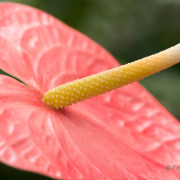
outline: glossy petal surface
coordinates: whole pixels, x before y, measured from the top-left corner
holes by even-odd
[[[115,59],[101,47],[85,36],[78,32],[70,28],[49,15],[38,10],[22,5],[7,3],[2,3],[0,6],[0,68],[12,75],[17,77],[27,84],[30,88],[23,85],[8,77],[0,76],[0,159],[5,163],[20,168],[41,173],[55,178],[76,179],[155,179],[161,180],[180,179],[179,173],[173,170],[167,171],[165,165],[179,165],[180,155],[180,142],[179,138],[180,126],[178,121],[173,117],[144,89],[137,82],[104,95],[87,100],[60,111],[53,110],[44,105],[41,101],[44,92],[53,87],[69,81],[112,68],[119,65]]]
[[[71,28],[47,14],[26,6],[8,3],[2,3],[0,7],[0,43],[1,51],[0,49],[1,57],[0,66],[3,70],[20,79],[41,93],[45,93],[47,90],[66,82],[105,70],[119,65],[109,53],[108,53],[101,47],[84,35]]]
[[[16,167],[41,173],[56,178],[62,177],[68,179],[124,179],[155,179],[177,177],[171,172],[167,172],[164,167],[150,162],[129,148],[120,141],[104,131],[104,128],[86,115],[77,112],[70,108],[60,111],[55,111],[47,108],[41,101],[37,94],[17,81],[5,76],[0,76],[0,102],[1,108],[0,121],[0,140],[1,144],[0,149],[0,155],[2,162],[12,165]],[[136,163],[136,167],[132,165]]]

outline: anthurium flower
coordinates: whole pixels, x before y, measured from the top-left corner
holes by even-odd
[[[43,96],[48,90],[61,84],[118,66],[120,65],[108,52],[84,35],[69,27],[53,17],[43,12],[24,5],[9,3],[0,3],[0,68],[15,77],[21,80],[24,84],[10,77],[2,75],[0,77],[0,160],[4,163],[14,167],[43,174],[58,179],[88,179],[97,180],[101,179],[126,180],[144,179],[153,180],[176,180],[180,179],[180,174],[174,166],[178,167],[180,160],[180,142],[179,138],[180,126],[179,122],[163,107],[139,84],[135,83],[97,97],[76,104],[61,110],[54,109],[42,102]]]

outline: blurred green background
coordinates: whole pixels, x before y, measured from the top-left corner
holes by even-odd
[[[180,0],[14,0],[13,2],[23,3],[43,10],[53,15],[72,27],[82,32],[100,44],[113,54],[122,64],[124,64],[158,52],[179,43],[180,39]],[[177,118],[180,119],[180,64],[140,81],[140,83],[144,86]],[[19,171],[1,164],[0,167],[0,179],[6,180],[7,179],[13,179],[24,180],[33,179],[44,180],[48,178],[30,173]],[[6,1],[0,0],[1,3]]]

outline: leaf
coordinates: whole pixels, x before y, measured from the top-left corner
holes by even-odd
[[[0,68],[23,81],[27,86],[23,85],[10,77],[0,76],[0,158],[2,162],[19,168],[44,174],[53,178],[76,179],[152,179],[164,180],[175,179],[180,179],[179,173],[175,170],[166,171],[165,165],[179,165],[179,135],[180,126],[178,121],[173,117],[143,88],[137,82],[112,92],[82,102],[62,110],[55,110],[48,107],[41,100],[44,94],[48,89],[75,79],[112,68],[119,65],[116,61],[107,51],[85,36],[62,23],[45,13],[35,9],[20,4],[4,3],[0,3]]]

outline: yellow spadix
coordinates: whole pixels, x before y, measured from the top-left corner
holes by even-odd
[[[80,79],[61,85],[52,89],[45,93],[43,101],[49,105],[57,109],[61,108],[61,109],[65,107],[86,99],[94,97],[116,89],[126,85],[144,78],[169,67],[179,62],[180,62],[180,44],[177,45],[159,53],[125,65],[118,67],[96,74]]]

